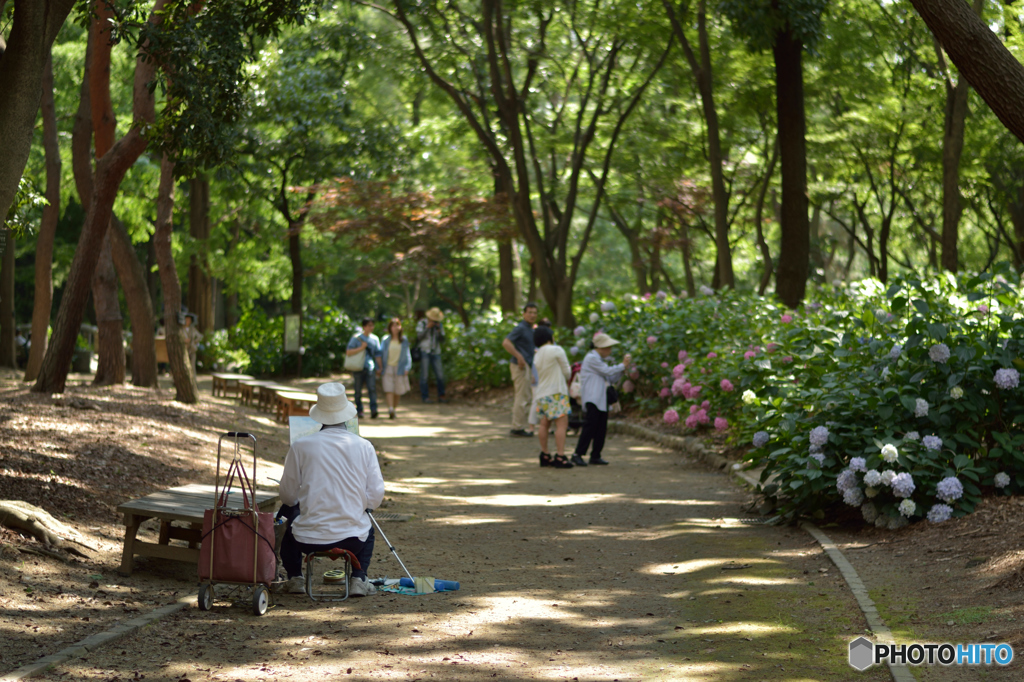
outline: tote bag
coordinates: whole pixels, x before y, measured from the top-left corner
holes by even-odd
[[[365,363],[366,349],[351,355],[346,355],[344,363],[344,369],[351,372],[358,372],[363,370]]]

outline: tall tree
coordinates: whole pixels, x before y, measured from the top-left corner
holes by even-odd
[[[416,59],[435,86],[447,95],[469,125],[499,177],[521,235],[530,252],[541,292],[559,325],[571,325],[573,287],[600,208],[611,161],[619,135],[671,49],[671,40],[651,41],[655,26],[644,19],[646,7],[627,3],[571,2],[507,4],[502,0],[482,0],[479,11],[462,2],[414,5],[395,0],[390,9],[373,5],[393,17],[407,33]],[[573,231],[581,201],[590,200],[581,232]],[[584,197],[588,167],[597,169],[598,184]]]
[[[33,382],[37,375],[48,344],[48,334],[53,294],[52,265],[55,234],[60,214],[60,190],[61,164],[54,96],[54,82],[52,56],[47,61],[44,73],[41,108],[43,124],[43,142],[45,154],[46,178],[46,188],[45,193],[47,204],[43,211],[35,252],[35,271],[31,345],[24,380]]]
[[[690,8],[689,0],[685,0],[677,10],[670,0],[662,0],[672,26],[674,35],[683,47],[684,53],[701,97],[707,135],[707,155],[712,182],[712,196],[714,204],[714,217],[717,281],[720,286],[730,288],[735,285],[729,236],[728,204],[730,199],[724,176],[725,155],[722,148],[718,114],[715,103],[713,87],[713,69],[706,13],[706,0],[699,0],[696,11],[698,48],[695,52],[687,36],[682,22],[689,19]]]
[[[803,51],[813,47],[821,34],[821,17],[828,0],[796,0],[792,2],[777,0],[725,0],[721,7],[741,35],[747,38],[749,47],[757,51],[771,49],[774,57],[776,84],[776,116],[780,157],[782,199],[780,228],[781,234],[776,283],[776,293],[785,305],[796,308],[803,299],[809,272],[810,242],[810,228],[808,214],[806,143],[806,123],[804,94]]]
[[[7,41],[0,35],[0,108],[0,149],[4,150],[0,160],[0,215],[6,215],[14,200],[30,151],[45,68],[52,43],[74,4],[74,0],[13,0],[13,18]],[[4,15],[6,0],[0,0],[0,16]]]

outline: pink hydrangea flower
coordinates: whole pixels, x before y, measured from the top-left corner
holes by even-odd
[[[687,396],[692,385],[683,378],[679,378],[672,383],[671,390],[672,393],[677,396]]]
[[[787,313],[782,315],[781,318],[782,323],[787,324],[791,323],[793,319],[793,316]]]
[[[679,420],[679,415],[677,411],[673,409],[670,409],[665,411],[663,418],[666,424],[676,424]]]
[[[709,352],[706,357],[708,358],[706,359],[713,359],[718,357],[717,353],[713,352]]]
[[[627,379],[622,385],[622,391],[625,393],[631,393],[634,391],[635,387],[632,381]]]
[[[746,360],[750,360],[756,356],[757,352],[753,350],[749,350],[744,353],[744,357]]]
[[[705,409],[701,409],[696,412],[693,416],[695,416],[700,424],[707,424],[711,421]]]
[[[647,344],[651,346],[656,345],[657,341],[658,340],[656,336],[651,335],[646,338],[646,340]]]
[[[689,414],[694,414],[699,408],[700,410],[699,406],[695,405],[691,405],[689,409]]]
[[[688,355],[687,351],[681,349],[678,353],[678,359],[681,363],[687,359]]]
[[[714,421],[714,426],[717,431],[723,431],[728,429],[728,422],[725,418],[721,417],[716,417]]]
[[[690,388],[688,394],[684,396],[688,399],[693,400],[697,398],[703,387],[700,385],[695,385]]]
[[[983,313],[987,313],[989,312],[989,308],[988,306],[984,304],[980,304],[977,308],[978,312]]]
[[[668,362],[663,362],[662,361],[661,366],[663,369],[667,369],[669,366]]]
[[[650,292],[643,294],[642,298],[645,302],[651,299],[652,295]]]
[[[707,374],[708,370],[707,369],[702,367],[701,369],[700,367],[700,372],[702,375]]]
[[[686,364],[677,364],[673,369],[673,375],[676,379],[683,377],[686,369]]]
[[[774,342],[772,342],[766,345],[766,352],[770,353],[774,353],[778,348],[779,346],[780,345]]]
[[[792,363],[793,361],[793,357],[791,356],[785,356],[781,358],[781,362],[784,363]]]
[[[700,404],[701,409],[707,410],[710,409],[710,402],[709,400],[705,400]]]
[[[664,399],[667,398],[671,396],[671,390],[667,387],[663,387],[660,391],[659,396]]]
[[[732,392],[734,389],[734,385],[727,379],[722,379],[720,383],[721,389],[726,392]]]
[[[695,414],[690,414],[685,420],[685,427],[692,429],[696,429],[698,425],[698,422]]]

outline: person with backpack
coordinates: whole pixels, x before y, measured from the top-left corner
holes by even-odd
[[[579,375],[580,379],[580,400],[584,406],[584,423],[571,463],[577,466],[588,466],[583,458],[589,448],[593,445],[589,465],[608,465],[608,461],[601,458],[607,432],[609,402],[608,395],[613,384],[619,380],[631,362],[631,356],[626,354],[621,364],[610,366],[604,361],[612,354],[612,347],[620,343],[602,331],[594,335],[592,343],[593,349],[584,357]]]

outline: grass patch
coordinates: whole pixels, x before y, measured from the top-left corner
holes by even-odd
[[[974,607],[968,607],[937,615],[937,619],[944,623],[951,621],[957,625],[979,624],[989,620],[993,610],[991,606],[976,606]]]

